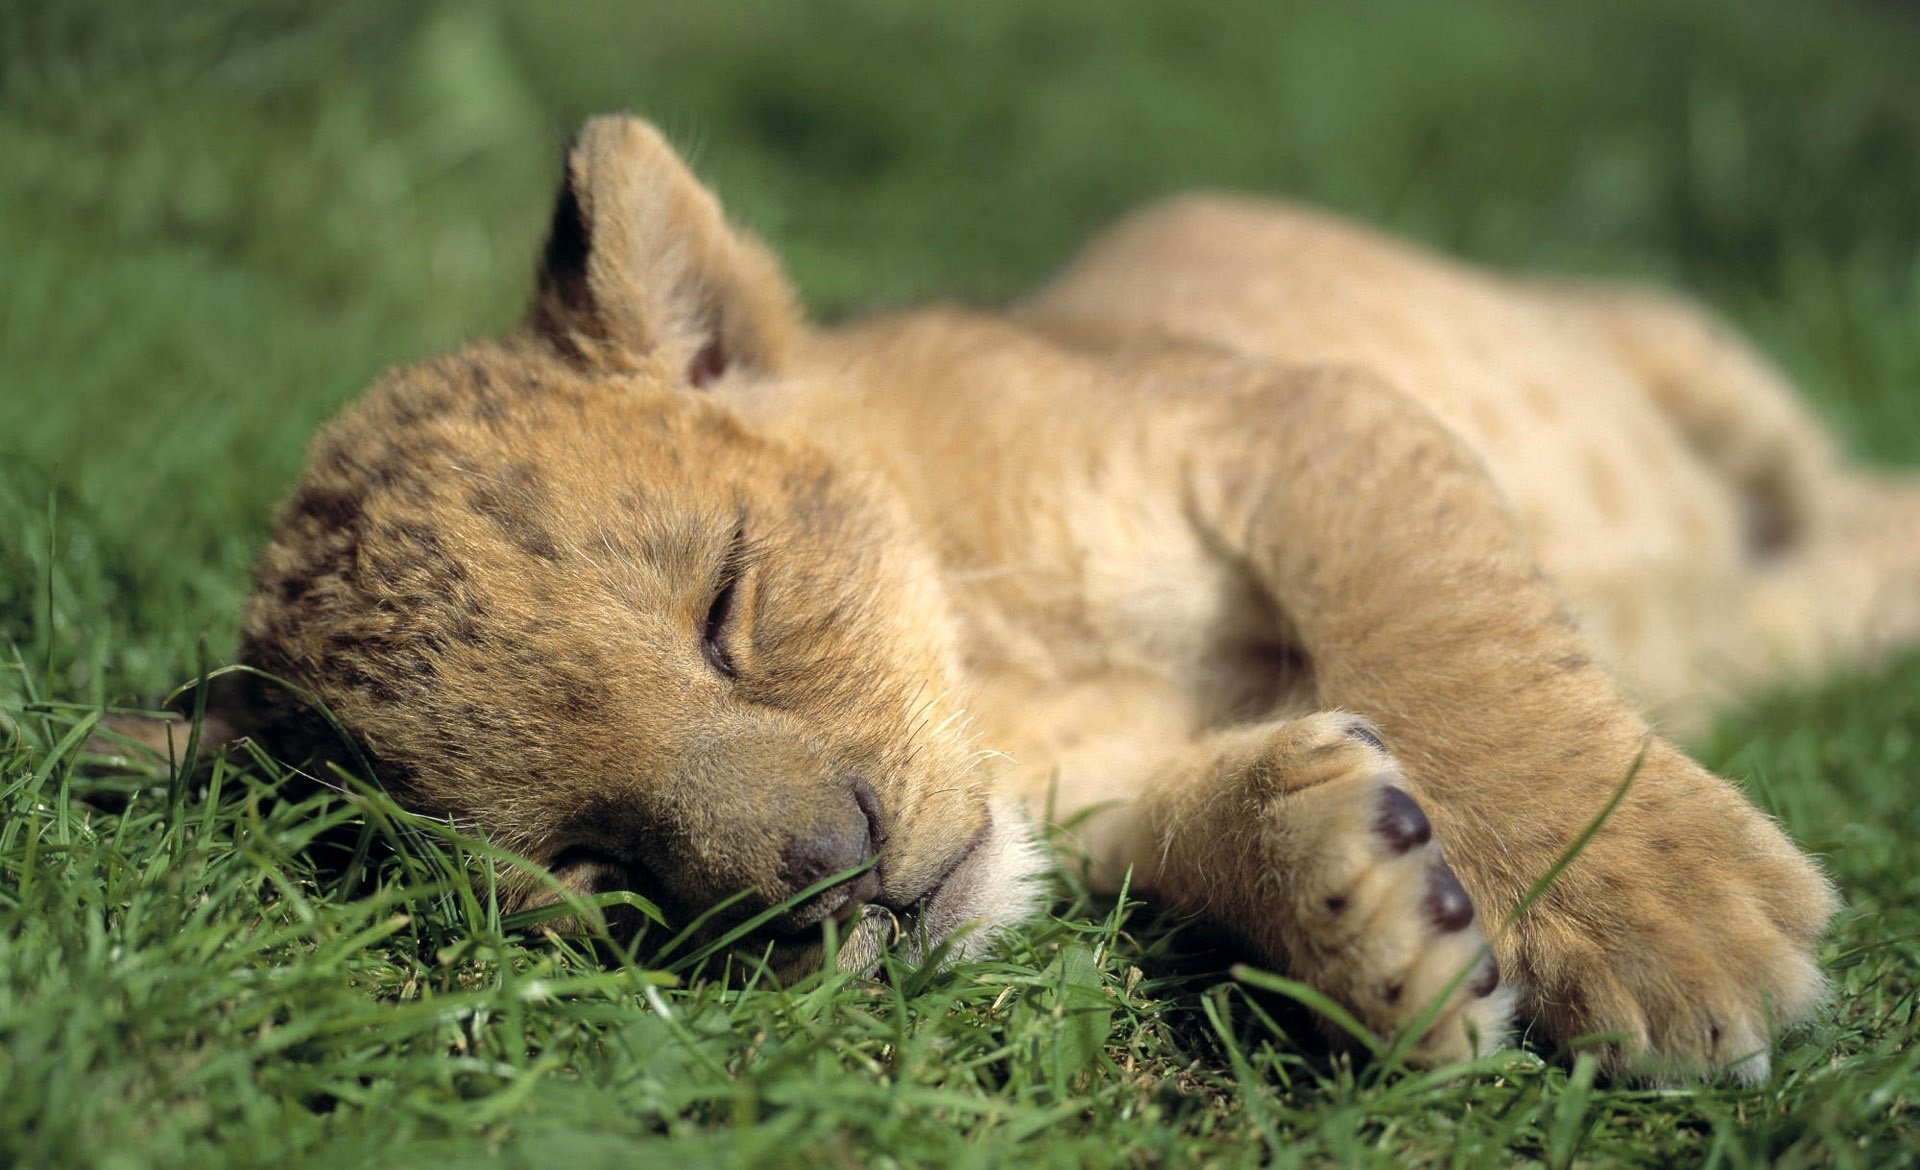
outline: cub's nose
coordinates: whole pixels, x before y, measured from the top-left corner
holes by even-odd
[[[867,864],[875,858],[880,836],[871,796],[863,783],[855,781],[844,809],[834,809],[835,816],[823,817],[805,832],[791,837],[782,848],[780,878],[784,888],[782,896],[787,898],[834,875]],[[787,930],[801,930],[831,918],[843,920],[881,891],[877,866],[870,865],[863,871],[816,894],[782,914],[777,922]]]

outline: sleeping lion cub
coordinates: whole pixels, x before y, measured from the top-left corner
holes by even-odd
[[[744,890],[719,919],[731,923],[821,886],[775,918],[759,943],[798,956],[841,922],[848,965],[955,936],[963,954],[1034,911],[1044,894],[1030,817],[1070,821],[1099,876],[1204,914],[1383,1034],[1412,1025],[1441,998],[1416,1056],[1444,1062],[1499,1042],[1517,1010],[1558,1041],[1604,1031],[1620,1071],[1762,1075],[1773,1031],[1808,1017],[1824,993],[1812,952],[1837,901],[1820,871],[1748,799],[1658,735],[1736,689],[1906,640],[1920,610],[1920,488],[1841,468],[1829,440],[1763,364],[1693,309],[1639,293],[1528,284],[1475,272],[1307,210],[1191,197],[1143,211],[1096,241],[1050,288],[1006,313],[937,307],[809,329],[770,253],[734,226],[652,127],[613,116],[591,121],[571,151],[529,318],[512,335],[392,373],[321,434],[259,566],[242,657],[324,699],[402,800],[523,854],[578,891],[638,890],[682,922]],[[292,758],[329,748],[304,705],[260,686],[252,726]],[[1521,898],[1620,792],[1625,794],[1584,851],[1509,928]]]

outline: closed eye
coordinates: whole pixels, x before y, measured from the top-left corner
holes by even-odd
[[[701,645],[703,654],[709,666],[722,676],[730,679],[738,676],[738,671],[727,645],[728,627],[735,608],[737,577],[730,575],[723,583],[712,601],[704,622]]]

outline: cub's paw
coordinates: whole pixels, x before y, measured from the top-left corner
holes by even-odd
[[[1471,899],[1449,864],[1445,850],[1374,726],[1356,716],[1333,714],[1295,721],[1277,748],[1292,757],[1287,766],[1321,774],[1268,801],[1264,851],[1277,877],[1276,947],[1290,975],[1328,994],[1384,1039],[1425,1023],[1425,1031],[1407,1051],[1415,1063],[1440,1065],[1498,1047],[1507,1034],[1514,1005]]]
[[[1777,1035],[1809,1017],[1824,1001],[1828,986],[1812,954],[1838,902],[1825,878],[1772,821],[1729,785],[1663,744],[1648,760],[1627,799],[1540,899],[1497,944],[1502,958],[1523,988],[1528,1008],[1556,1041],[1593,1048],[1616,1074],[1664,1081],[1727,1074],[1749,1083],[1764,1079]]]

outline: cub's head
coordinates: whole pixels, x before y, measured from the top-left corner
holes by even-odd
[[[929,557],[881,487],[795,438],[755,431],[728,403],[783,392],[779,377],[802,332],[787,286],[769,254],[737,230],[650,126],[612,117],[591,122],[570,154],[529,323],[511,337],[393,373],[318,436],[259,568],[244,627],[243,659],[318,696],[360,743],[383,783],[412,808],[456,821],[543,866],[579,892],[631,889],[659,902],[680,924],[747,890],[717,921],[732,923],[852,869],[866,868],[778,915],[767,935],[792,951],[813,945],[826,918],[852,923],[854,951],[870,956],[898,915],[918,945],[969,923],[1003,924],[1030,909],[1034,857],[1015,815],[991,801],[978,745],[969,742],[945,601]],[[292,693],[261,685],[250,722],[289,757],[328,752],[332,732]],[[531,879],[508,892],[523,905],[541,895]]]

